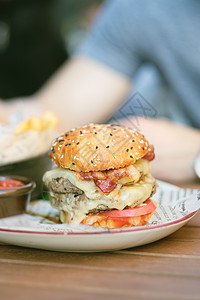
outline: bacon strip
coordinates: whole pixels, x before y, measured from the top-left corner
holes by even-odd
[[[147,160],[149,161],[152,161],[155,157],[154,149],[153,145],[150,145],[150,149],[152,149],[142,158]]]
[[[104,193],[109,193],[113,191],[117,185],[120,178],[128,177],[130,178],[134,181],[139,180],[140,176],[140,172],[132,165],[130,165],[130,166],[116,170],[116,169],[100,172],[73,172],[76,176],[78,180],[86,180],[86,181],[90,180],[94,180],[95,185]]]

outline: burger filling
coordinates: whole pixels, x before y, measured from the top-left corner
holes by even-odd
[[[45,184],[49,189],[50,200],[53,207],[59,209],[61,221],[64,223],[81,223],[85,217],[92,214],[115,209],[120,210],[127,208],[132,208],[145,202],[155,191],[156,184],[155,179],[151,176],[149,162],[144,159],[140,159],[133,164],[127,167],[116,170],[112,170],[101,172],[75,172],[68,169],[60,168],[56,168],[50,171],[46,172],[43,179]]]

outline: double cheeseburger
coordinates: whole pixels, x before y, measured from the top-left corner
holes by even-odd
[[[153,214],[157,206],[150,198],[155,193],[156,187],[156,181],[151,175],[149,162],[154,158],[154,151],[144,136],[135,130],[116,125],[100,125],[90,124],[90,125],[64,133],[54,140],[49,155],[58,167],[45,173],[43,179],[45,184],[49,190],[51,204],[60,211],[60,219],[62,223],[73,223],[78,224],[82,223],[95,226],[99,226],[107,228],[116,228],[145,225]]]

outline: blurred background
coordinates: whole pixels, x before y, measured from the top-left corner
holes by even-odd
[[[39,89],[44,83],[67,58],[71,55],[75,48],[83,38],[102,0],[86,0],[82,1],[74,0],[0,0],[0,98],[5,99],[31,95]]]
[[[73,53],[85,36],[90,25],[104,0],[86,0],[82,1],[74,0],[0,0],[0,99],[4,100],[9,99],[30,96],[34,94],[46,81]],[[190,122],[178,103],[175,99],[176,96],[168,88],[154,65],[149,63],[141,66],[133,78],[134,86],[130,93],[129,97],[138,92],[151,104],[153,108],[160,108],[149,112],[149,117],[166,117],[173,120],[190,125]],[[134,108],[135,98],[133,97],[125,108],[122,116],[119,112],[114,115],[114,120],[120,120],[124,115],[130,114],[130,106]],[[144,115],[137,110],[135,114]]]

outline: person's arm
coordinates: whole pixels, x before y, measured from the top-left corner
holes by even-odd
[[[47,110],[51,110],[58,116],[59,122],[59,130],[61,131],[65,130],[93,122],[106,122],[112,115],[123,100],[128,92],[131,84],[131,80],[115,71],[99,63],[84,57],[74,57],[71,61],[66,63],[47,83],[40,91],[28,99],[18,99],[5,102],[6,103],[0,102],[0,106],[1,110],[0,114],[0,118],[5,120],[10,116],[23,104],[23,109],[27,111],[27,115],[34,114]]]

